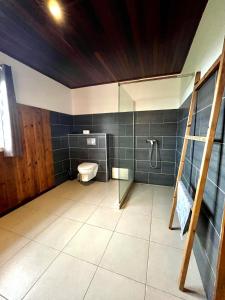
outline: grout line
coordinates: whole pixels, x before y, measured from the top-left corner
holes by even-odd
[[[164,293],[172,296],[178,299],[185,300],[185,298],[183,298],[174,294],[173,294],[168,291],[160,289],[150,285],[146,285],[146,288],[148,286],[149,287]]]
[[[15,253],[7,259],[4,263],[0,264],[0,267],[4,266],[4,265],[14,257],[23,249],[31,242],[32,242],[32,239],[25,237],[24,235],[18,234],[12,231],[7,229],[7,230],[3,228],[0,229],[4,229],[4,230],[14,234],[19,235],[19,236],[27,239],[28,241],[19,249],[18,249],[16,253]]]
[[[59,256],[59,255],[63,253],[64,255],[65,253],[63,251],[64,249],[67,245],[75,236],[81,229],[86,223],[83,223],[81,226],[75,233],[62,249],[60,251],[58,250],[55,251],[58,251],[58,254],[56,256],[51,262],[44,270],[33,284],[26,293],[21,299],[21,300],[25,298],[26,296],[31,290],[34,286],[41,278],[47,271],[50,267],[56,260]],[[42,245],[42,246],[44,245],[36,241],[32,240],[32,241]],[[53,247],[54,251],[55,249]],[[50,248],[52,248],[51,246]]]
[[[207,262],[212,274],[213,274],[213,275],[215,279],[217,275],[213,268],[209,258],[208,256],[208,252],[207,254],[206,249],[201,248],[200,250],[202,253],[202,254],[206,256],[206,258]],[[199,237],[197,235],[197,242],[201,245]],[[196,265],[197,264],[197,260],[195,256],[194,257],[196,261]],[[194,252],[194,249],[193,250]]]
[[[58,257],[62,253],[83,261],[90,264],[97,266],[97,267],[90,282],[84,295],[83,299],[85,298],[87,293],[96,274],[98,269],[104,269],[111,272],[112,273],[117,274],[130,280],[135,281],[141,284],[145,284],[142,282],[140,282],[134,279],[108,269],[100,266],[100,264],[103,258],[111,240],[113,236],[116,231],[118,224],[125,212],[125,210],[122,210],[121,214],[118,219],[115,226],[113,231],[108,230],[112,232],[111,236],[103,253],[100,260],[98,265],[92,263],[81,259],[67,253],[63,252],[63,251],[68,244],[78,233],[84,225],[87,225],[95,227],[99,227],[99,226],[88,224],[87,222],[96,211],[96,210],[100,208],[105,196],[103,194],[102,198],[102,202],[101,200],[96,206],[96,209],[95,209],[81,226],[74,234],[70,239],[60,251],[51,247],[42,244],[34,240],[30,240],[26,245],[30,242],[32,241],[41,245],[45,247],[48,247],[53,249],[60,253],[56,256],[40,275],[38,278],[22,298],[23,300],[30,291],[34,286],[41,278],[55,261]],[[146,275],[145,292],[146,294],[147,282],[147,274],[148,270],[150,241],[148,241],[144,239],[140,238],[141,239],[146,241],[149,243],[148,250],[148,255],[147,266]],[[153,209],[151,209],[151,216],[150,227],[149,240],[150,240],[151,233],[152,215]],[[58,219],[64,216],[60,215],[52,223],[47,225],[49,226]],[[122,233],[119,234],[131,236],[135,238],[139,238],[134,236]],[[154,189],[153,187],[152,208],[153,206]],[[167,294],[171,294],[166,291],[161,290]],[[105,228],[104,228],[102,229],[109,230]],[[78,221],[81,223],[83,222]],[[69,207],[68,210],[70,209]]]
[[[46,272],[55,261],[59,256],[61,253],[62,252],[57,250],[58,252],[58,253],[55,257],[50,263],[41,273],[35,281],[27,291],[22,297],[21,300],[24,299],[31,290],[41,278]],[[41,244],[35,241],[31,241],[35,243],[36,243],[40,245]],[[44,247],[46,247],[45,245]]]
[[[58,257],[61,253],[65,253],[63,251],[66,246],[72,239],[80,230],[86,223],[83,223],[80,228],[76,232],[64,247],[60,250],[58,250],[52,247],[48,246],[45,245],[35,240],[34,239],[36,237],[51,225],[62,216],[57,216],[57,218],[55,219],[49,224],[41,231],[32,238],[32,239],[28,238],[29,240],[22,248],[18,250],[18,252],[13,255],[8,261],[12,258],[19,252],[27,245],[32,242],[35,243],[36,243],[44,247],[50,248],[58,252],[58,254],[44,270],[37,279],[31,286],[27,291],[23,297],[22,296],[21,300],[25,298],[26,296],[34,286],[39,280],[46,272],[53,263]],[[92,212],[94,213],[98,207],[96,207],[96,209]],[[52,214],[55,216],[57,215]],[[6,262],[3,264],[4,265]],[[42,209],[41,211],[43,211]],[[49,215],[51,215],[50,213]],[[81,221],[80,223],[82,223]],[[14,231],[13,233],[15,233]]]
[[[174,249],[179,250],[182,252],[184,251],[184,248],[181,248],[166,244],[158,242],[152,240],[149,242],[155,244],[160,245],[166,247],[167,247]],[[158,219],[160,218],[155,218]],[[185,245],[185,242],[184,243]]]
[[[224,191],[212,181],[212,180],[207,174],[207,179],[216,187],[225,195],[225,191]],[[193,162],[194,161],[190,161],[189,158],[186,157],[186,159],[190,164],[196,168],[199,173],[200,169],[200,168],[196,166]],[[181,152],[178,151],[178,152],[181,156]]]
[[[83,299],[85,299],[87,293],[96,274],[99,268],[103,258],[109,245],[110,241],[111,241],[114,234],[117,226],[123,214],[123,212],[122,212],[114,228],[114,230],[113,230],[110,238],[102,255],[99,261],[98,267],[97,267],[95,272],[93,276],[91,281],[90,282],[84,295]]]
[[[152,196],[151,203],[152,201],[151,208],[150,223],[149,241],[148,251],[147,260],[146,276],[145,285],[145,294],[144,299],[146,298],[147,286],[148,270],[149,264],[150,250],[151,234],[152,227],[153,211],[153,205],[154,199],[153,199],[154,197],[155,189],[153,186]]]

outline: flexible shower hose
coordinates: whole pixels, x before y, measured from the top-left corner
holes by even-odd
[[[150,162],[150,167],[154,169],[156,169],[158,166],[158,144],[156,140],[155,141],[151,143],[151,148],[149,156],[150,154],[149,164]],[[154,165],[153,163],[153,156],[154,144],[156,144],[156,160]]]

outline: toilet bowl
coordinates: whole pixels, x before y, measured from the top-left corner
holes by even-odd
[[[97,163],[93,163],[85,162],[78,165],[78,170],[79,174],[78,176],[79,180],[83,182],[87,182],[94,178],[96,176],[98,169],[98,165]]]

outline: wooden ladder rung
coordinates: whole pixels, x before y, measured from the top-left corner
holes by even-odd
[[[207,137],[201,136],[197,136],[187,135],[186,134],[185,139],[197,141],[202,142],[206,142],[207,141]]]

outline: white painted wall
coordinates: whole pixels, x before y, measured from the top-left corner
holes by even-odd
[[[72,90],[72,110],[73,114],[79,115],[84,114],[92,114],[99,113],[118,112],[118,83],[113,83],[111,84],[107,84],[87,87],[75,89]]]
[[[186,73],[198,71],[201,71],[201,75],[203,76],[209,68],[211,66],[221,53],[222,49],[223,42],[225,35],[225,0],[209,0],[200,22],[195,36],[188,55],[182,71],[182,73]],[[193,80],[189,80],[183,79],[181,87],[181,104],[193,90]]]
[[[123,84],[122,87],[129,95],[134,100],[135,111],[148,110],[174,109],[179,107],[180,99],[180,89],[181,79],[164,79],[166,80],[155,81],[151,81],[127,84]],[[107,84],[94,86],[75,89],[72,90],[72,98],[73,114],[79,115],[84,114],[101,113],[118,112],[118,85],[116,82],[111,84]],[[120,97],[124,97],[122,93]]]
[[[135,103],[135,111],[154,110],[173,109],[179,107],[180,99],[180,92],[181,78],[174,78],[172,79],[167,79],[141,82],[126,84],[123,85],[124,88],[134,101]]]
[[[12,69],[15,91],[17,102],[19,103],[37,107],[60,112],[71,114],[72,113],[72,109],[71,90],[63,85],[25,65],[1,52],[0,53],[0,64],[5,64],[10,65]]]

